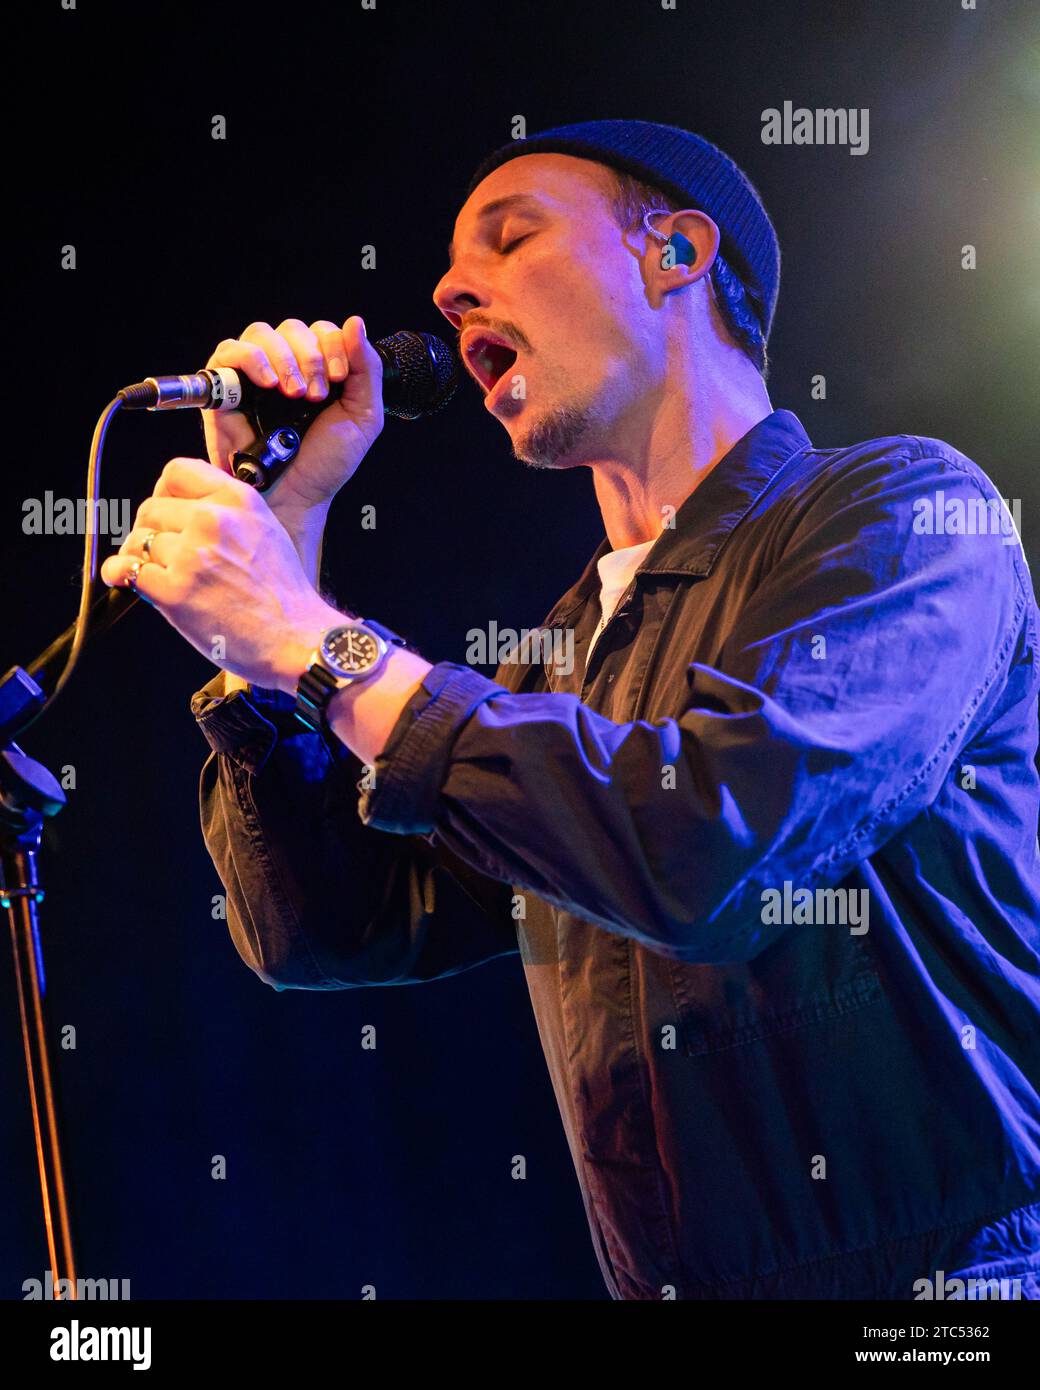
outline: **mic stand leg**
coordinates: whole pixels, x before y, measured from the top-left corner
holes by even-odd
[[[20,1018],[51,1273],[55,1289],[63,1288],[58,1280],[67,1280],[65,1297],[76,1299],[77,1289],[70,1220],[59,1136],[58,1114],[49,1049],[44,1001],[45,983],[37,907],[44,896],[37,879],[36,854],[40,844],[44,816],[54,814],[66,800],[52,774],[11,744],[0,753],[0,904],[7,912],[10,926]]]

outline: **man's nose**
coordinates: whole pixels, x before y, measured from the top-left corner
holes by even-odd
[[[488,294],[470,280],[464,280],[454,267],[448,271],[435,288],[433,295],[433,300],[436,306],[457,331],[460,327],[464,315],[467,311],[486,305],[490,302]]]

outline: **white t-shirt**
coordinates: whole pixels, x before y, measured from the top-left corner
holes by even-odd
[[[656,537],[646,542],[608,552],[598,559],[597,566],[601,585],[600,598],[601,619],[590,642],[586,659],[586,669],[593,649],[600,634],[613,614],[622,596],[628,587],[639,565],[655,543]]]

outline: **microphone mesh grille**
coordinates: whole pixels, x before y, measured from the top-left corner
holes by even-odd
[[[392,391],[385,392],[384,405],[387,413],[404,419],[415,419],[439,410],[453,395],[458,383],[458,362],[455,354],[448,344],[435,335],[405,329],[380,340],[379,346],[392,352],[397,364],[399,375]]]

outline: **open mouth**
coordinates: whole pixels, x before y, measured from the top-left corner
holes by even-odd
[[[464,343],[463,357],[468,369],[486,393],[490,392],[517,359],[517,351],[502,338],[477,329]]]

